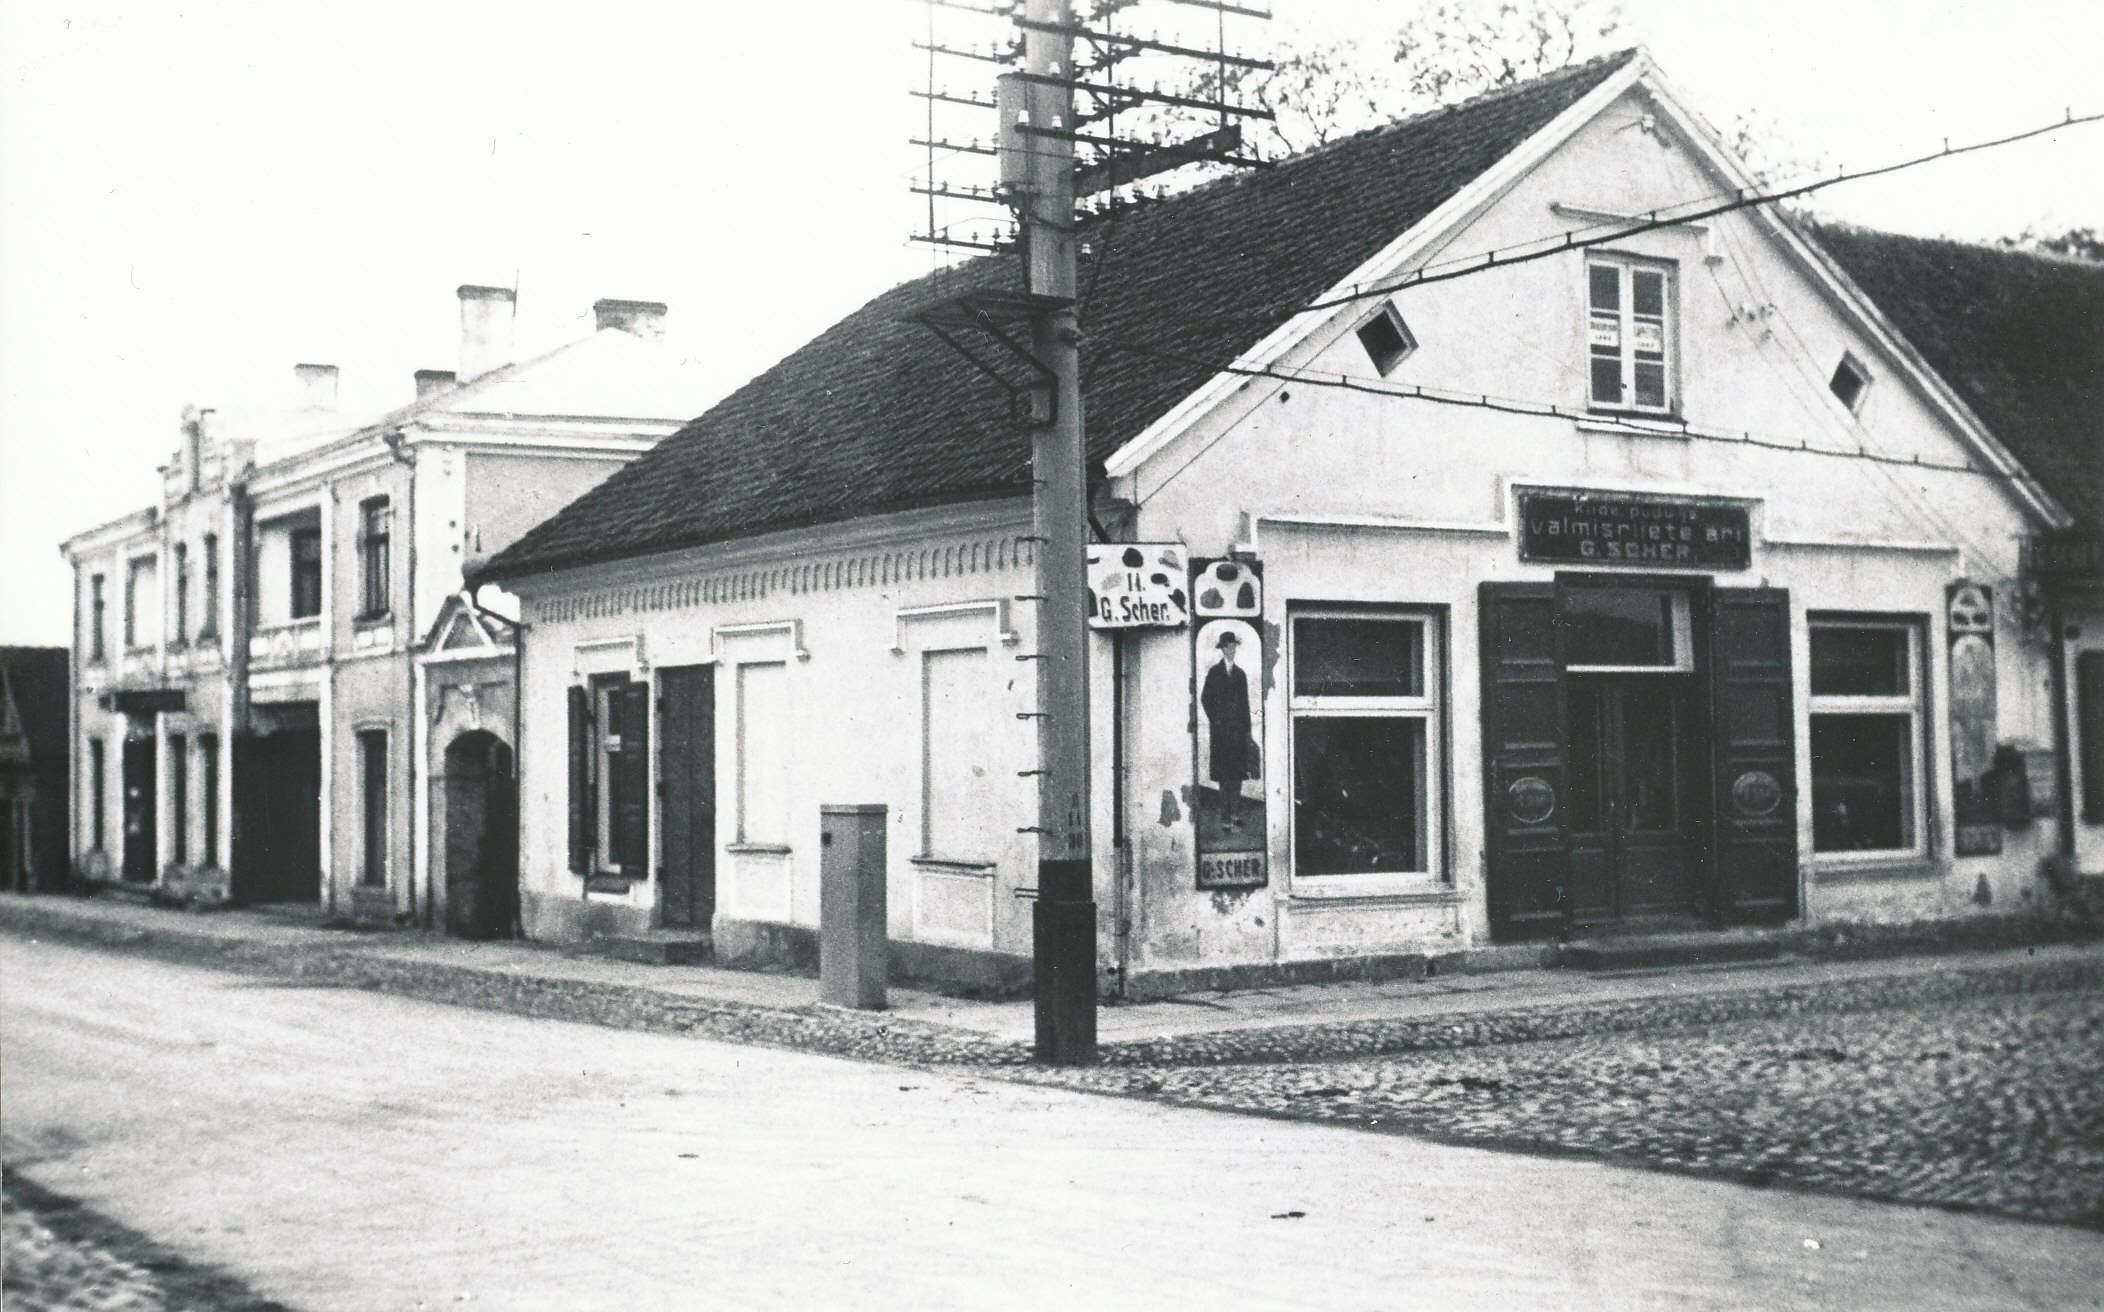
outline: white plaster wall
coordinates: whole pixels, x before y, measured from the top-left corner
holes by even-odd
[[[1810,918],[1905,918],[1972,911],[1980,874],[1988,875],[1996,912],[2026,906],[2050,831],[2042,824],[2010,833],[2001,858],[1952,859],[1942,615],[1944,585],[1965,576],[1997,587],[2001,740],[2049,734],[2044,653],[2007,623],[2019,537],[2034,526],[2005,485],[1990,478],[1713,441],[1595,431],[1565,418],[1516,416],[1266,379],[1250,381],[1123,481],[1137,505],[1136,539],[1184,541],[1196,557],[1254,544],[1266,570],[1267,628],[1275,635],[1293,601],[1376,602],[1439,608],[1446,616],[1450,894],[1403,893],[1342,904],[1304,899],[1288,871],[1288,718],[1282,689],[1266,680],[1273,881],[1260,896],[1197,893],[1184,788],[1192,782],[1188,643],[1165,637],[1141,642],[1131,800],[1142,899],[1141,968],[1436,948],[1485,938],[1476,584],[1485,580],[1550,579],[1554,567],[1521,563],[1510,529],[1514,483],[1754,499],[1752,569],[1717,576],[1718,585],[1787,587],[1793,596],[1803,848],[1810,854],[1804,616],[1807,608],[1902,612],[1930,619],[1933,868],[1843,883],[1807,861],[1804,907]],[[1635,236],[1616,248],[1676,264],[1680,412],[1694,424],[1848,453],[1865,451],[1945,463],[1979,459],[1903,368],[1779,249],[1760,218],[1744,213],[1712,220],[1708,237],[1677,230]],[[1395,300],[1421,347],[1386,380],[1584,409],[1586,372],[1584,260],[1570,254],[1407,291]],[[1576,226],[1551,203],[1633,213],[1718,188],[1681,140],[1637,126],[1646,107],[1633,96],[1612,107],[1426,259],[1455,259]],[[1286,359],[1287,365],[1378,379],[1350,330],[1365,316],[1354,312]],[[1849,415],[1825,386],[1843,348],[1869,364],[1876,379],[1858,417]],[[1855,551],[1782,546],[1784,540],[1858,543]],[[1332,521],[1326,526],[1261,520],[1277,514]]]

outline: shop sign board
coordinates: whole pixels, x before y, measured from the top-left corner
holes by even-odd
[[[2104,535],[2071,532],[2034,536],[2025,542],[2025,573],[2043,582],[2089,583],[2104,582]]]
[[[1268,830],[1263,762],[1263,671],[1267,668],[1262,621],[1262,566],[1250,561],[1218,559],[1194,561],[1189,594],[1193,600],[1194,706],[1196,781],[1193,810],[1198,889],[1260,888],[1268,883]]]
[[[1520,559],[1557,564],[1679,566],[1740,570],[1750,567],[1750,516],[1745,505],[1705,500],[1591,491],[1561,492],[1523,490],[1518,494]]]
[[[1090,595],[1089,627],[1096,629],[1181,628],[1189,624],[1187,549],[1179,543],[1091,544],[1086,550],[1086,570]]]
[[[2000,854],[2003,847],[1998,779],[1995,770],[1997,701],[1993,591],[1987,586],[1961,580],[1948,586],[1946,610],[1950,696],[1949,721],[1957,856]]]

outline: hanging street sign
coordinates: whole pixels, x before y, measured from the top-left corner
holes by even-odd
[[[1089,626],[1094,629],[1181,628],[1189,624],[1188,567],[1185,547],[1178,543],[1116,544],[1090,544],[1086,550],[1086,569],[1090,598]]]

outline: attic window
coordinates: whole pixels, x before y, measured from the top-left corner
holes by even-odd
[[[1417,343],[1394,306],[1390,303],[1357,329],[1357,336],[1379,373],[1385,377],[1416,349]]]
[[[1852,354],[1844,353],[1830,382],[1830,389],[1843,405],[1853,413],[1858,411],[1871,380],[1868,371]]]

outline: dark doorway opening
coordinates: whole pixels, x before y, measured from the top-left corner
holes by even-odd
[[[1687,675],[1570,675],[1567,687],[1567,744],[1570,781],[1569,823],[1571,832],[1570,917],[1576,929],[1612,924],[1622,928],[1687,928],[1701,924],[1700,869],[1703,857],[1694,804],[1699,774],[1690,768],[1699,754],[1700,736],[1691,709]]]
[[[661,917],[665,927],[708,930],[712,922],[715,902],[716,815],[714,666],[668,667],[660,671],[660,839]]]
[[[233,900],[247,904],[320,901],[321,739],[319,729],[300,726],[234,740],[233,814],[234,842],[230,876]]]
[[[445,860],[445,927],[450,934],[471,939],[506,937],[515,933],[518,919],[518,820],[513,755],[509,746],[489,732],[477,730],[461,734],[447,747],[444,760]]]
[[[122,751],[123,821],[122,877],[128,883],[151,883],[156,877],[157,849],[157,789],[156,744],[152,737],[132,737],[125,740]]]

